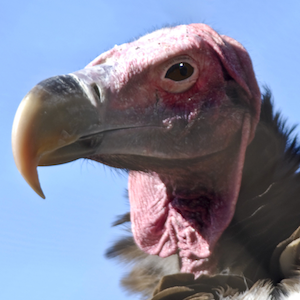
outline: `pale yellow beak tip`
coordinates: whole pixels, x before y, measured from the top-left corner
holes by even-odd
[[[39,191],[35,190],[36,193],[43,199],[45,199],[46,198],[42,190],[40,189]]]
[[[45,196],[40,186],[37,169],[39,158],[38,152],[40,147],[40,142],[37,138],[36,132],[38,128],[39,124],[36,126],[33,125],[40,110],[40,101],[33,89],[33,92],[29,93],[23,100],[19,106],[13,123],[12,136],[12,147],[14,159],[17,167],[23,177],[34,191],[45,200]]]
[[[36,166],[34,164],[30,166],[22,165],[19,167],[17,163],[17,165],[19,170],[21,174],[26,181],[29,185],[41,198],[45,199],[45,196],[41,188],[39,180]]]
[[[41,188],[39,183],[36,185],[31,185],[30,183],[30,185],[35,192],[42,198],[44,199],[46,198]]]

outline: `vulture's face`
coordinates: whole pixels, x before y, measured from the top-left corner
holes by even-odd
[[[130,43],[115,47],[97,58],[82,70],[67,75],[54,77],[43,81],[34,87],[21,102],[14,121],[12,139],[14,156],[18,168],[27,181],[38,194],[44,196],[39,184],[36,167],[64,163],[80,158],[88,158],[118,168],[129,169],[129,193],[131,208],[132,229],[137,244],[148,253],[163,256],[179,253],[183,271],[191,271],[198,274],[208,272],[213,266],[212,251],[218,239],[232,218],[239,191],[246,148],[253,138],[260,110],[260,94],[254,75],[250,59],[244,48],[237,41],[225,36],[220,36],[208,26],[201,24],[194,24],[159,30]]]

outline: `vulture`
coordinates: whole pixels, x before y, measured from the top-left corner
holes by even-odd
[[[37,167],[66,163],[81,158],[87,158],[115,168],[127,170],[129,174],[128,190],[130,205],[130,213],[119,216],[114,225],[130,226],[130,231],[108,249],[107,256],[127,263],[128,272],[121,281],[127,290],[138,293],[145,299],[161,300],[176,299],[291,299],[300,295],[300,200],[300,180],[299,176],[300,150],[292,128],[288,128],[279,113],[274,113],[271,91],[265,87],[261,95],[249,55],[241,44],[232,38],[218,33],[206,24],[191,24],[160,29],[131,42],[113,48],[97,57],[83,69],[70,74],[52,77],[37,84],[23,99],[16,113],[12,131],[12,147],[17,168],[35,192],[44,197],[38,178]]]

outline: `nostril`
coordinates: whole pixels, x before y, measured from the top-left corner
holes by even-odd
[[[99,101],[101,98],[101,93],[97,85],[95,84],[93,84],[92,87],[94,91],[98,98]]]

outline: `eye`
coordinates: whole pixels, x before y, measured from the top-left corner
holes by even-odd
[[[199,70],[198,63],[189,56],[184,55],[182,56],[176,57],[164,63],[159,67],[160,79],[160,86],[166,91],[172,93],[180,93],[184,92],[188,90],[195,84],[198,79],[199,75]]]
[[[189,63],[185,62],[181,62],[173,65],[168,69],[166,74],[164,78],[168,78],[174,81],[180,81],[184,80],[188,78],[194,73],[194,69]]]

